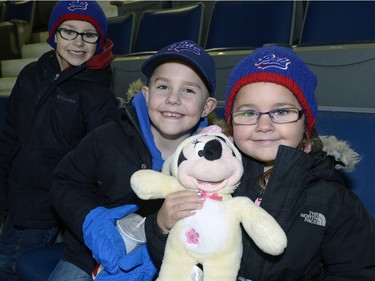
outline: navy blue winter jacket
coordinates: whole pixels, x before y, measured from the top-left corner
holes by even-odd
[[[5,123],[0,139],[0,162],[1,194],[6,193],[4,183],[7,182],[9,187],[9,214],[16,225],[21,227],[48,228],[57,226],[58,221],[49,201],[50,177],[52,171],[65,154],[75,147],[86,134],[101,125],[117,118],[116,99],[110,88],[111,72],[109,64],[103,65],[103,59],[98,61],[99,65],[70,67],[61,72],[55,51],[50,51],[41,56],[39,60],[27,66],[21,71],[7,103]]]

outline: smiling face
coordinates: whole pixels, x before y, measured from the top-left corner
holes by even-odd
[[[273,123],[268,115],[264,114],[260,118],[257,124],[251,125],[243,125],[233,124],[233,137],[238,148],[246,154],[266,164],[266,169],[272,167],[274,161],[276,157],[277,152],[280,145],[290,146],[296,148],[300,143],[305,132],[304,117],[300,118],[296,122],[284,124],[277,124]],[[280,85],[266,82],[257,82],[242,87],[236,96],[233,106],[233,111],[246,110],[252,110],[260,112],[267,112],[274,109],[292,107],[302,109],[292,92]]]
[[[78,35],[74,40],[67,40],[62,38],[57,31],[54,38],[56,45],[56,50],[57,56],[61,69],[62,70],[69,66],[78,66],[90,60],[94,56],[96,49],[97,42],[94,44],[88,43],[82,40],[82,36]],[[69,30],[73,30],[80,33],[85,32],[89,32],[96,33],[97,31],[91,23],[83,21],[71,20],[63,22],[60,26],[60,28],[64,28]]]
[[[178,140],[178,142],[190,136],[192,130],[198,123],[202,117],[206,117],[216,106],[216,100],[210,97],[207,89],[203,81],[193,69],[183,63],[173,62],[167,62],[157,67],[154,71],[150,81],[149,87],[144,87],[143,92],[148,105],[148,111],[151,123],[151,129],[155,139],[155,143],[159,143],[168,140]]]

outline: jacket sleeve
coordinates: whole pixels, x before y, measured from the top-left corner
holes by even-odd
[[[369,213],[355,194],[349,191],[343,194],[343,200],[344,203],[332,220],[333,225],[327,230],[327,234],[323,242],[321,254],[324,263],[326,267],[326,281],[340,280],[365,281],[375,280],[375,224],[374,219]]]
[[[96,173],[99,165],[97,154],[99,149],[95,142],[95,138],[93,134],[89,134],[81,141],[79,145],[65,156],[60,162],[52,174],[50,194],[51,203],[68,228],[83,242],[82,231],[82,225],[85,218],[89,211],[93,209],[99,205],[98,200],[96,196],[97,190]]]
[[[157,213],[155,213],[147,217],[145,225],[145,229],[148,249],[152,259],[157,269],[160,269],[163,257],[167,239],[168,235],[165,235],[160,232],[157,224],[156,219]]]
[[[8,187],[7,180],[14,155],[17,153],[19,146],[17,131],[16,127],[17,121],[16,119],[17,115],[18,99],[22,92],[20,85],[22,78],[22,71],[17,80],[15,85],[12,90],[11,94],[8,99],[5,108],[5,117],[3,121],[1,134],[0,137],[0,209],[6,209],[6,200],[8,192]]]

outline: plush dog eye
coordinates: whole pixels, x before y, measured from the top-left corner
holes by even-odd
[[[198,156],[201,157],[203,156],[204,144],[201,142],[197,142],[196,144],[195,142],[194,148]]]
[[[203,157],[204,155],[204,151],[203,150],[199,150],[198,153],[198,154],[199,157]]]

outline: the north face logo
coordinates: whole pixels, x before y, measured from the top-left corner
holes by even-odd
[[[244,278],[245,277],[238,277],[238,280],[236,281],[252,281],[252,280]]]
[[[305,222],[321,226],[325,226],[326,224],[326,219],[324,215],[320,213],[311,211],[310,210],[308,214],[305,214],[301,213],[300,215],[303,219],[304,217],[304,222]]]

